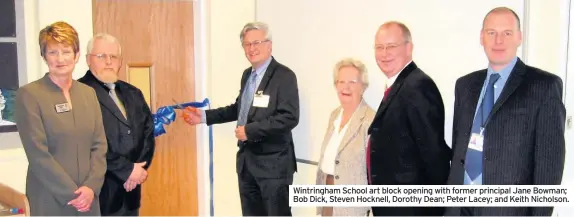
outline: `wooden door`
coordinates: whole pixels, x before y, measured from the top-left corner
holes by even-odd
[[[174,104],[173,99],[181,103],[194,100],[194,50],[193,1],[177,0],[162,1],[152,0],[92,0],[93,10],[94,34],[106,32],[115,36],[119,39],[122,46],[123,65],[120,71],[120,79],[138,86],[144,93],[153,113],[161,106]],[[156,147],[152,165],[150,169],[147,182],[143,184],[141,215],[161,215],[166,216],[175,215],[198,216],[198,199],[196,166],[197,162],[195,127],[191,127],[181,120],[179,112],[176,121],[165,128],[167,133],[156,138]]]

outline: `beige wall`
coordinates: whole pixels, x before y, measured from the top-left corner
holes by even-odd
[[[198,84],[198,88],[202,89],[198,99],[207,95],[215,107],[224,106],[233,102],[238,94],[241,73],[248,65],[240,47],[239,32],[244,23],[255,20],[255,0],[220,0],[216,1],[198,0],[205,4],[205,40],[206,44],[202,46],[205,55],[201,58],[204,85]],[[84,55],[87,42],[92,33],[91,8],[91,0],[26,0],[24,6],[25,20],[27,73],[28,81],[36,80],[47,70],[39,55],[37,35],[41,27],[58,20],[68,21],[77,29],[80,35],[82,56]],[[528,34],[527,61],[531,64],[558,74],[563,72],[562,49],[564,40],[560,35],[566,30],[561,28],[563,16],[559,9],[564,0],[551,1],[531,0],[529,9],[531,14]],[[234,123],[214,126],[214,180],[215,215],[241,215],[237,181],[235,170],[236,141],[233,135]],[[23,148],[4,149],[0,148],[0,174],[10,174],[0,176],[0,181],[24,192],[25,175],[27,164]],[[296,176],[294,182],[298,184],[311,183],[314,179],[315,167],[299,164],[300,171]],[[203,145],[200,149],[200,168],[207,169],[207,140],[205,136],[199,139]],[[20,145],[20,141],[13,135],[0,135],[1,146],[7,143]],[[75,78],[81,77],[87,68],[83,56],[79,62],[74,73]],[[204,213],[209,199],[207,192],[199,193],[205,197],[200,204],[200,212]],[[311,209],[296,208],[293,214],[313,214]],[[199,182],[201,186],[208,187],[205,175]]]

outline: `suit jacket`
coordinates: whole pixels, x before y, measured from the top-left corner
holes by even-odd
[[[133,191],[127,192],[123,186],[131,174],[135,163],[143,162],[147,162],[144,168],[148,169],[151,164],[155,146],[155,142],[153,134],[153,124],[152,115],[141,91],[136,87],[123,81],[118,80],[115,87],[116,93],[124,105],[127,117],[127,121],[109,94],[109,88],[96,78],[89,70],[79,81],[88,85],[94,89],[101,106],[100,109],[103,119],[103,123],[109,148],[106,156],[107,162],[107,171],[105,181],[100,195],[102,214],[115,213],[124,206],[131,210],[139,208],[141,196],[141,187],[139,184]]]
[[[292,70],[278,62],[273,57],[256,91],[269,96],[269,100],[267,108],[250,106],[245,130],[248,140],[244,142],[238,141],[239,150],[237,157],[237,172],[241,174],[244,164],[255,177],[271,178],[290,177],[297,170],[294,151],[294,147],[291,130],[299,123],[299,99],[296,75]],[[206,111],[206,121],[207,125],[236,121],[239,114],[241,102],[241,95],[253,68],[249,67],[243,73],[241,81],[241,89],[235,103],[228,106]]]
[[[392,85],[387,97],[381,102],[376,115],[368,131],[370,135],[371,173],[371,180],[373,185],[442,185],[446,184],[450,166],[451,152],[444,139],[444,107],[441,95],[436,85],[432,79],[417,67],[416,63],[412,62],[403,69]],[[373,215],[406,215],[410,216],[431,215],[442,215],[444,210],[440,208],[408,207],[373,207]]]
[[[103,183],[106,166],[105,156],[107,149],[107,144],[97,99],[93,89],[77,81],[73,81],[70,89],[70,95],[72,110],[65,112],[58,112],[56,105],[66,103],[66,99],[61,89],[49,78],[47,73],[44,77],[20,88],[17,93],[15,105],[16,122],[26,155],[29,163],[26,181],[26,192],[30,205],[31,215],[55,216],[70,215],[100,215],[98,196]],[[80,213],[72,206],[66,204],[77,197],[74,193],[80,186],[86,186],[93,190],[95,195],[90,212]]]
[[[562,102],[562,80],[558,77],[542,70],[525,65],[522,61],[518,60],[509,77],[499,97],[492,108],[489,121],[484,129],[483,163],[483,185],[559,185],[561,182],[564,164],[565,150],[564,130],[565,126],[565,108]],[[458,79],[456,83],[453,128],[453,150],[452,167],[449,178],[448,184],[461,186],[464,182],[464,165],[474,117],[480,93],[487,74],[487,69],[471,73]],[[517,216],[544,215],[548,216],[552,214],[552,208],[546,207],[489,207],[474,209],[475,215],[485,216],[490,215],[508,215]],[[460,207],[447,208],[446,215],[460,215]]]
[[[367,185],[366,161],[365,154],[365,149],[367,142],[367,130],[371,123],[375,115],[375,111],[364,102],[361,103],[348,123],[349,125],[338,148],[338,153],[335,159],[335,179],[334,181],[336,185]],[[326,185],[326,175],[321,169],[325,150],[335,129],[333,125],[339,114],[342,108],[340,107],[332,111],[327,127],[327,130],[321,148],[321,155],[317,171],[316,182],[317,185]],[[342,216],[365,216],[370,207],[334,207],[333,215]],[[317,209],[317,214],[321,214],[322,207]]]

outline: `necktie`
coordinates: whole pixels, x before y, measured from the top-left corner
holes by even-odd
[[[501,76],[496,73],[491,75],[482,101],[480,109],[477,111],[473,122],[472,131],[473,134],[480,134],[481,129],[485,123],[493,106],[494,102],[494,84]],[[482,172],[482,152],[474,149],[468,148],[466,153],[465,168],[468,175],[470,179],[474,181]]]
[[[254,95],[256,84],[257,74],[253,71],[250,76],[249,78],[241,99],[240,111],[238,119],[237,126],[243,126],[246,124],[247,120],[247,115],[251,106],[250,106],[252,102]]]
[[[386,99],[391,89],[392,88],[387,88],[384,93],[384,99]]]
[[[389,93],[391,88],[390,89],[389,83],[391,82],[387,79],[385,82],[385,90],[383,100],[387,100],[386,99]]]
[[[116,104],[121,113],[122,113],[123,117],[127,119],[125,108],[123,104],[119,99],[115,90],[115,83],[106,83],[105,85],[110,88],[109,94],[110,96]]]

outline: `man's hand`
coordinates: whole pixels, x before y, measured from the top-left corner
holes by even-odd
[[[72,205],[73,206],[80,212],[86,212],[90,211],[91,206],[95,195],[94,194],[93,190],[88,187],[84,186],[82,186],[74,192],[78,196],[74,199],[69,202],[68,201],[68,205]]]
[[[142,162],[138,163],[134,163],[134,167],[137,167],[141,169],[141,173],[138,180],[139,180],[138,184],[141,184],[147,180],[147,176],[148,174],[144,167],[147,163],[148,162]],[[132,173],[133,175],[133,170]]]
[[[245,129],[244,126],[240,126],[236,128],[235,133],[236,138],[241,141],[246,141],[247,139],[247,137],[245,133]]]
[[[134,181],[128,179],[124,184],[123,186],[126,190],[126,192],[130,192],[131,191],[137,187],[138,183]]]
[[[124,184],[124,188],[125,188],[127,192],[131,191],[136,188],[138,184],[141,184],[147,180],[147,175],[148,175],[147,171],[143,168],[147,163],[148,162],[142,162],[140,163],[134,163],[134,167],[128,179]]]
[[[195,125],[201,123],[201,116],[202,114],[200,110],[196,108],[187,106],[183,111],[183,118],[187,123],[191,125]]]

